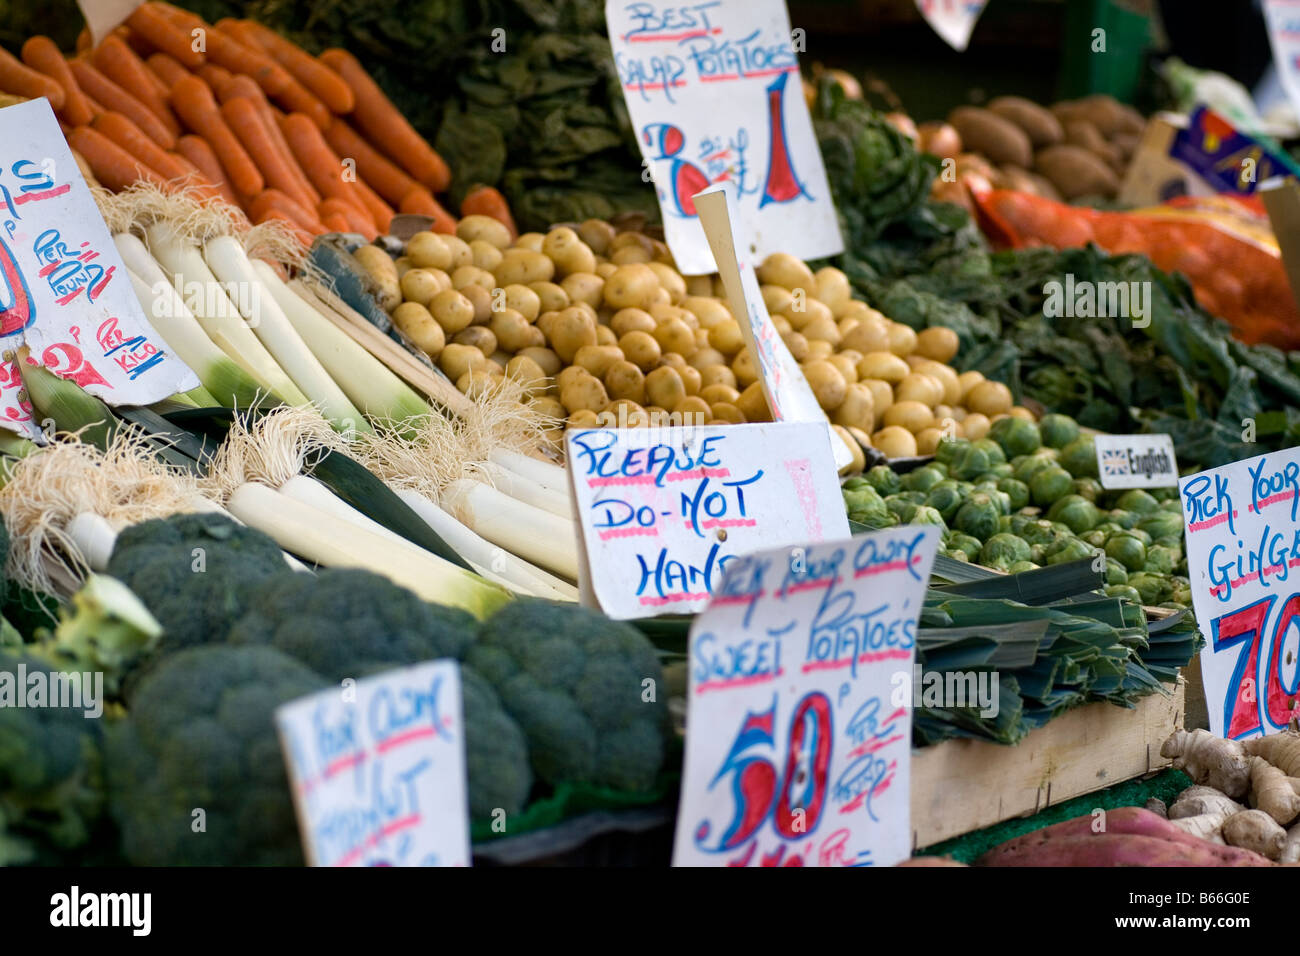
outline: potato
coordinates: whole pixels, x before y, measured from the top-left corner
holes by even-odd
[[[957,131],[966,150],[981,153],[994,163],[1009,163],[1028,168],[1033,161],[1033,148],[1029,136],[1019,127],[1012,122],[988,110],[970,106],[963,106],[955,109],[948,115],[948,122]]]
[[[529,323],[535,321],[541,312],[541,300],[537,292],[525,285],[513,283],[492,289],[493,311],[510,310],[518,311]]]
[[[593,272],[573,272],[566,276],[560,284],[572,303],[583,302],[597,309],[603,301],[603,291],[605,280]]]
[[[939,427],[930,427],[919,432],[915,435],[918,455],[934,455],[940,441],[945,436]]]
[[[559,311],[570,306],[572,303],[563,287],[548,281],[531,282],[528,287],[539,296],[539,307],[542,313],[550,311]]]
[[[1014,96],[1003,96],[993,99],[988,106],[989,111],[1019,127],[1028,137],[1033,147],[1037,148],[1054,145],[1062,142],[1065,136],[1061,121],[1049,110],[1025,98]]]
[[[441,235],[428,231],[417,232],[406,244],[406,256],[415,268],[432,268],[446,272],[452,269],[452,251],[442,240]]]
[[[646,427],[650,424],[648,412],[642,405],[629,399],[619,399],[611,402],[601,417],[607,427],[623,427],[627,428]]]
[[[497,351],[498,343],[495,335],[486,326],[470,326],[457,333],[452,337],[452,341],[458,344],[470,345],[479,348],[485,356],[491,356]]]
[[[874,433],[871,437],[872,446],[891,459],[917,456],[917,444],[914,435],[906,429],[898,426],[887,426]]]
[[[925,374],[913,371],[903,378],[895,387],[895,399],[900,402],[909,401],[917,401],[932,409],[944,398],[944,386],[937,379]]]
[[[445,285],[438,277],[446,275],[421,268],[414,268],[407,271],[399,280],[399,300],[420,304],[427,307],[435,295],[450,287],[449,283]]]
[[[600,380],[580,368],[578,374],[561,387],[559,399],[570,414],[583,408],[598,412],[603,411],[609,402],[605,387]]]
[[[598,344],[585,346],[578,350],[573,359],[573,364],[580,366],[597,378],[602,378],[609,367],[616,363],[624,360],[622,352],[615,346],[603,346]]]
[[[914,434],[934,425],[934,417],[931,408],[918,401],[905,400],[896,402],[883,412],[881,420],[885,426],[897,426],[905,428]]]
[[[700,389],[699,396],[711,405],[717,402],[725,402],[735,404],[739,398],[740,392],[732,386],[722,383],[704,384]]]
[[[566,226],[560,226],[549,231],[544,238],[541,251],[553,261],[560,275],[567,275],[580,272],[593,273],[597,264],[595,253],[584,243],[575,230]]]
[[[648,264],[649,268],[654,272],[662,288],[668,291],[673,305],[681,303],[686,297],[686,284],[682,276],[672,267],[661,262],[655,261]]]
[[[702,387],[702,381],[701,372],[690,365],[674,366],[682,379],[686,392],[687,396],[694,396],[698,394]]]
[[[809,359],[828,359],[835,351],[832,345],[824,340],[809,339]]]
[[[738,424],[746,424],[746,418],[736,405],[726,402],[715,402],[710,405],[710,420],[715,423]]]
[[[529,285],[535,282],[549,282],[555,274],[555,265],[550,258],[540,252],[516,245],[503,253],[502,260],[494,272],[497,282],[502,286],[514,283]]]
[[[488,289],[476,284],[469,284],[458,290],[470,302],[474,309],[474,317],[471,324],[478,325],[488,325],[492,315],[492,294]]]
[[[747,386],[740,394],[739,398],[735,403],[748,422],[765,422],[771,420],[771,415],[761,383],[756,381]]]
[[[963,403],[969,411],[982,414],[989,417],[1008,412],[1013,404],[1012,394],[1007,386],[999,382],[985,381],[975,385],[965,397]]]
[[[436,321],[425,306],[415,302],[404,302],[395,309],[392,315],[394,324],[419,348],[432,358],[437,358],[446,344],[446,337],[443,329]]]
[[[647,312],[639,308],[623,308],[614,313],[610,320],[610,326],[617,335],[621,337],[632,331],[639,331],[653,334],[657,326],[655,319]]]
[[[615,226],[606,221],[593,218],[585,221],[579,225],[577,231],[579,236],[595,255],[602,256],[606,254],[616,234]]]
[[[566,414],[564,407],[556,397],[543,394],[533,394],[528,400],[528,404],[539,413],[548,417],[556,419],[564,419]]]
[[[960,401],[964,403],[972,388],[985,380],[983,374],[976,370],[970,370],[960,374],[958,378],[961,389],[961,394]]]
[[[711,276],[705,275],[703,276],[684,276],[685,281],[688,292],[688,296],[714,298],[713,281]]]
[[[959,340],[955,331],[944,327],[936,326],[925,329],[917,334],[916,353],[941,363],[948,363],[956,354],[959,347]]]
[[[618,344],[627,360],[631,362],[645,373],[658,365],[662,350],[656,339],[644,331],[632,331],[620,337]]]
[[[568,416],[565,428],[586,429],[603,427],[598,413],[588,408],[581,408]]]
[[[633,264],[647,264],[655,259],[652,249],[636,246],[625,246],[618,249],[612,250],[610,254],[610,261],[619,266]]]
[[[745,346],[743,334],[737,321],[729,317],[725,320],[708,329],[708,339],[711,347],[727,356],[733,356]]]
[[[839,269],[827,266],[814,273],[815,291],[816,298],[827,306],[836,317],[852,298],[852,287],[846,275]]]
[[[390,313],[403,299],[396,265],[387,252],[377,246],[367,245],[359,248],[353,253],[353,257],[368,281],[368,285],[375,296],[381,308]]]
[[[526,348],[545,346],[545,338],[541,330],[529,323],[523,315],[514,309],[506,309],[493,314],[488,326],[496,337],[501,347],[514,354]]]
[[[807,361],[810,357],[809,342],[800,332],[792,331],[780,335],[795,361],[801,364]],[[739,354],[747,354],[747,350]]]
[[[802,370],[820,406],[829,412],[835,410],[845,399],[847,392],[847,383],[833,364],[823,359],[803,363]]]
[[[660,346],[661,351],[679,352],[688,358],[696,352],[696,340],[693,332],[681,319],[671,319],[659,324],[653,332],[653,336]]]
[[[827,359],[837,368],[845,379],[846,383],[850,385],[858,381],[856,365],[860,357],[855,351],[849,354],[839,353],[833,355]]]
[[[602,261],[598,263],[595,273],[600,277],[607,280],[618,268],[616,264],[606,261]]]
[[[692,295],[681,300],[680,306],[695,315],[699,321],[700,326],[711,330],[718,325],[736,321],[730,311],[722,301],[711,297]]]
[[[454,343],[449,343],[442,349],[438,359],[438,365],[453,382],[457,381],[467,372],[473,370],[486,370],[490,362],[479,349],[472,346]]]
[[[842,336],[841,343],[842,348],[852,349],[865,354],[890,351],[889,320],[868,317],[860,320],[852,330]]]
[[[783,336],[795,331],[791,323],[784,315],[778,313],[771,316],[771,321],[778,334]]]
[[[831,420],[840,425],[858,427],[870,432],[873,428],[875,418],[874,399],[871,389],[861,383],[854,383],[847,386],[844,399],[831,415]]]
[[[686,358],[690,366],[702,371],[706,368],[715,365],[725,365],[727,361],[726,355],[709,347],[698,349]]]
[[[519,350],[518,354],[532,358],[543,370],[549,376],[556,376],[564,367],[558,356],[549,348],[542,346],[529,346]]]
[[[1082,147],[1071,145],[1057,145],[1040,150],[1036,155],[1034,165],[1036,171],[1046,177],[1067,201],[1086,195],[1100,195],[1111,198],[1119,191],[1119,179],[1105,161]]]
[[[839,345],[842,337],[833,318],[829,314],[811,319],[805,324],[800,331],[810,342],[819,340],[827,342],[833,347]]]
[[[618,336],[608,326],[599,324],[596,326],[597,344],[601,346],[617,346]]]
[[[455,230],[455,236],[472,246],[475,241],[483,241],[500,250],[504,250],[511,245],[511,236],[507,227],[492,217],[481,215],[469,215],[460,219]]]
[[[702,388],[717,384],[725,385],[734,389],[736,385],[736,378],[732,368],[721,362],[716,364],[700,367]]]
[[[673,408],[673,412],[682,416],[682,425],[695,425],[707,423],[712,416],[712,409],[700,396],[690,395],[681,401]]]
[[[398,257],[394,260],[394,266],[397,272],[399,278],[412,268],[415,267],[408,256],[403,255]]]
[[[791,322],[798,329],[802,331],[805,326],[815,321],[824,319],[834,325],[834,317],[830,309],[824,303],[808,294],[802,289],[795,289],[788,307],[781,311]]]
[[[469,243],[472,257],[471,263],[476,267],[490,272],[499,265],[503,255],[500,249],[495,245],[480,239],[475,239]]]
[[[492,273],[471,264],[456,267],[451,274],[451,287],[459,290],[470,285],[478,285],[487,288],[491,288],[496,279]]]
[[[918,339],[917,333],[910,326],[896,322],[891,322],[888,327],[888,331],[890,346],[889,351],[901,357],[912,354],[915,350]]]
[[[742,349],[732,359],[730,365],[736,376],[738,387],[743,388],[758,380],[759,374],[749,349]]]
[[[429,310],[448,335],[453,335],[473,323],[475,312],[474,307],[469,299],[454,289],[446,289],[434,295],[429,304]]]
[[[840,475],[856,474],[864,470],[866,462],[863,449],[855,437],[847,428],[837,425],[832,425],[835,432],[850,450],[852,458],[850,462],[839,470]]]
[[[879,379],[892,385],[902,381],[910,372],[910,368],[903,359],[888,351],[874,351],[865,354],[858,364],[857,369],[859,379]]]
[[[673,368],[679,371],[690,367],[685,358],[678,353],[669,352],[661,354],[660,365],[665,365]]]
[[[585,346],[593,346],[597,344],[596,326],[591,316],[583,310],[575,307],[570,307],[554,315],[553,319],[544,326],[540,325],[551,347],[564,363],[571,363],[579,349]]]
[[[455,384],[459,391],[474,400],[479,400],[493,394],[503,381],[503,377],[492,364],[490,368],[476,369],[471,369],[458,378]]]
[[[535,361],[527,356],[517,354],[507,362],[505,372],[507,377],[516,381],[529,393],[545,391],[549,387],[550,381],[549,377]]]
[[[694,329],[693,333],[697,350],[702,349],[707,349],[714,351],[709,341],[709,330],[703,329]]]
[[[816,282],[812,272],[804,262],[795,256],[784,253],[773,253],[766,257],[756,270],[757,277],[761,283],[778,286],[788,289],[802,288],[810,291],[816,288]]]
[[[667,409],[672,409],[686,397],[686,390],[680,373],[672,366],[664,365],[650,371],[645,377],[645,390],[647,398],[655,405]]]
[[[943,390],[940,403],[951,405],[957,404],[961,398],[961,388],[958,374],[950,367],[941,363],[930,360],[922,360],[913,367],[913,371],[926,375],[939,382]]]
[[[625,360],[620,360],[611,364],[603,377],[604,384],[611,400],[628,399],[640,405],[646,401],[647,392],[644,372],[634,364]]]
[[[646,264],[626,264],[621,266],[605,281],[604,298],[606,304],[617,309],[632,307],[646,309],[652,303],[655,291],[661,288],[658,277]]]
[[[1011,417],[1020,418],[1032,422],[1036,422],[1037,418],[1031,410],[1023,406],[1012,406],[1008,413]]]

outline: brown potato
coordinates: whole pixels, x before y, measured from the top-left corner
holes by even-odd
[[[1033,149],[1029,136],[1016,124],[986,109],[969,106],[955,108],[948,116],[948,123],[957,130],[965,149],[982,154],[994,163],[1008,163],[1028,168],[1032,163]]]
[[[658,325],[655,319],[647,312],[639,308],[623,308],[614,313],[610,320],[610,327],[620,337],[632,331],[640,331],[653,334]]]
[[[771,420],[771,414],[760,382],[753,382],[742,391],[739,398],[735,403],[748,422],[765,422]]]
[[[632,307],[646,309],[654,300],[654,293],[661,288],[658,277],[648,265],[640,264],[626,264],[620,266],[606,281],[604,289],[604,299],[606,304],[617,309]]]
[[[644,372],[648,371],[658,364],[661,356],[662,350],[657,340],[647,332],[641,331],[632,331],[620,337],[618,344],[626,358]]]
[[[560,401],[570,413],[586,408],[596,412],[603,411],[609,402],[605,388],[601,381],[580,368],[580,374],[566,384],[561,386]]]
[[[432,358],[436,358],[441,352],[446,342],[444,330],[425,307],[415,302],[404,302],[395,309],[392,315],[394,324],[419,348]]]
[[[620,266],[632,264],[647,264],[653,260],[653,252],[638,246],[625,246],[610,252],[610,262]]]
[[[434,272],[420,268],[414,268],[407,271],[402,277],[399,283],[399,300],[416,303],[427,307],[435,295],[449,288],[449,283],[445,285]]]
[[[537,363],[548,376],[555,376],[562,370],[563,364],[556,353],[550,349],[542,346],[530,346],[519,350],[518,354],[527,356]]]
[[[517,355],[510,359],[507,363],[505,372],[507,377],[516,381],[529,393],[545,391],[549,387],[550,379],[537,363],[527,356]]]
[[[747,423],[744,415],[735,404],[726,402],[714,402],[710,406],[711,423],[742,424]]]
[[[473,323],[475,312],[474,307],[469,299],[454,289],[446,289],[434,295],[429,304],[429,310],[447,334],[453,335]]]
[[[452,254],[450,249],[444,244],[440,235],[427,231],[422,231],[414,235],[407,243],[406,256],[414,268],[430,268],[448,272],[452,267]]]
[[[613,365],[624,360],[623,353],[614,345],[588,345],[579,349],[573,359],[574,364],[581,366],[597,378],[603,378],[607,370]]]
[[[702,387],[718,384],[725,385],[734,389],[736,385],[736,379],[735,374],[730,367],[723,363],[719,363],[700,368]]]
[[[454,343],[450,343],[442,349],[437,364],[453,382],[457,381],[469,370],[486,370],[490,363],[486,356],[478,349],[472,346]]]
[[[1054,145],[1063,141],[1064,133],[1060,120],[1049,110],[1025,98],[1013,96],[1003,96],[993,99],[988,106],[989,111],[1016,125],[1027,135],[1033,147],[1037,148]]]
[[[629,361],[620,360],[611,364],[603,377],[605,387],[611,399],[625,399],[635,402],[639,405],[646,401],[647,392],[645,382],[645,376],[641,369]]]
[[[518,244],[513,248],[507,249],[503,254],[502,260],[494,272],[497,282],[502,286],[516,283],[530,285],[535,282],[549,282],[555,274],[555,265],[550,258],[539,251],[533,251]]]
[[[616,235],[615,227],[606,221],[592,218],[585,221],[578,226],[578,234],[595,255],[602,256],[606,254]]]
[[[662,351],[669,351],[681,353],[689,358],[696,350],[696,343],[694,333],[682,320],[674,318],[661,323],[654,330],[653,335]]]
[[[680,373],[670,365],[662,365],[650,371],[645,377],[645,391],[648,399],[655,405],[667,409],[672,409],[686,397],[686,390]]]
[[[606,281],[593,272],[574,272],[567,275],[560,284],[573,303],[582,302],[594,308],[599,307],[603,300],[603,288]]]
[[[497,339],[493,332],[485,326],[470,326],[457,333],[452,337],[452,341],[458,344],[470,345],[478,348],[486,356],[490,356],[497,351],[498,343]]]
[[[485,240],[475,239],[469,243],[472,256],[472,265],[480,269],[490,272],[498,266],[503,256],[501,249]]]
[[[576,273],[593,273],[597,264],[594,252],[585,244],[574,230],[568,227],[562,226],[553,229],[545,235],[542,246],[542,252],[554,262],[560,276]]]

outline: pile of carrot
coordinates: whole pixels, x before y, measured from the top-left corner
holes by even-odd
[[[330,49],[317,58],[265,26],[249,20],[225,19],[211,26],[192,13],[163,2],[146,2],[95,48],[84,30],[75,55],[66,57],[47,36],[33,36],[23,45],[20,60],[0,48],[0,91],[49,100],[70,143],[102,185],[115,192],[143,179],[165,188],[191,187],[239,206],[255,224],[274,218],[289,222],[304,241],[327,232],[359,232],[369,239],[386,232],[395,212],[429,215],[435,231],[453,233],[457,221],[434,197],[448,188],[452,174],[443,160],[400,113],[356,59],[344,50]],[[477,187],[464,198],[462,214],[489,214],[516,230],[503,196],[492,187]]]

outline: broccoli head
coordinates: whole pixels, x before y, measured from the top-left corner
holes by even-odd
[[[72,598],[70,608],[61,609],[61,619],[52,634],[46,634],[34,651],[63,670],[102,672],[109,695],[117,696],[123,678],[139,659],[154,649],[162,632],[161,626],[135,594],[119,581],[107,575],[90,574]]]
[[[240,525],[221,515],[200,512],[147,521],[127,528],[118,536],[107,571],[135,593],[164,628],[158,651],[165,653],[222,639],[234,621],[246,610],[249,594],[269,578],[293,576],[278,545],[266,535]]]
[[[497,691],[507,712],[519,723],[527,739],[532,767],[538,778],[552,784],[564,781],[599,785],[627,791],[643,791],[651,788],[663,763],[667,713],[662,692],[662,671],[653,645],[636,629],[579,606],[538,600],[518,600],[499,611],[480,626],[478,641],[470,647],[465,661],[487,679]]]
[[[288,779],[272,714],[279,705],[327,687],[326,681],[299,662],[267,646],[233,647],[221,645],[186,649],[165,657],[128,690],[128,718],[109,730],[107,744],[108,779],[112,813],[121,831],[124,857],[134,865],[301,865],[303,859]]]
[[[501,808],[509,816],[523,811],[532,785],[532,779],[525,736],[517,723],[505,712],[498,697],[486,680],[470,668],[461,666],[461,676],[470,818],[476,821],[491,819],[494,811]]]
[[[229,629],[228,644],[266,644],[296,659],[331,681],[360,677],[378,671],[439,658],[461,658],[474,636],[477,621],[463,610],[428,603],[410,591],[377,574],[360,569],[336,569],[313,575],[298,574],[267,581],[248,596],[246,611]]]
[[[36,860],[46,853],[73,850],[88,843],[103,808],[100,720],[92,719],[87,700],[64,695],[49,664],[33,657],[0,651],[0,866]],[[37,683],[44,687],[42,706],[26,706]]]

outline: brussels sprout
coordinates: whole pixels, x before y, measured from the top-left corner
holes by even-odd
[[[1081,437],[1076,439],[1060,451],[1060,463],[1074,478],[1089,477],[1098,478],[1098,473],[1094,443],[1091,437]]]
[[[1156,545],[1147,549],[1146,561],[1142,570],[1146,572],[1164,575],[1172,574],[1176,565],[1178,564],[1179,556],[1166,547]]]
[[[911,491],[927,492],[932,486],[947,477],[935,468],[928,466],[923,466],[901,477],[901,485],[904,490]]]
[[[1013,466],[1006,462],[991,465],[985,475],[989,478],[995,480],[1000,480],[1012,477],[1014,472]]]
[[[1071,538],[1076,537],[1072,530],[1068,526],[1061,522],[1056,520],[1051,520],[1050,522],[1054,535],[1059,538]]]
[[[1158,538],[1153,538],[1153,545],[1158,545],[1169,549],[1179,556],[1182,556],[1183,546],[1183,537],[1179,535],[1177,536],[1169,536]]]
[[[852,491],[864,486],[869,486],[869,484],[861,474],[847,478],[841,485],[842,491]]]
[[[1025,483],[1010,477],[1004,477],[997,484],[997,489],[1008,496],[1011,509],[1017,511],[1027,505],[1029,500],[1029,488]]]
[[[1019,535],[1035,520],[1033,517],[1019,513],[1010,516],[1010,523],[1011,533]]]
[[[951,531],[947,540],[949,550],[963,553],[966,559],[973,562],[978,556],[981,550],[981,542],[977,538],[959,531]]]
[[[1041,566],[1045,560],[1047,548],[1041,544],[1035,544],[1031,546],[1030,559]]]
[[[1126,584],[1112,584],[1105,587],[1105,592],[1108,596],[1120,598],[1135,603],[1139,604],[1143,603],[1141,595],[1136,589]]]
[[[1091,546],[1098,548],[1103,548],[1107,537],[1107,533],[1094,529],[1086,532],[1079,535],[1080,539],[1083,540]]]
[[[1155,605],[1165,600],[1167,595],[1172,593],[1172,589],[1164,576],[1142,572],[1130,575],[1128,584],[1139,592],[1141,603],[1148,605]]]
[[[992,464],[986,451],[971,443],[949,464],[951,474],[958,479],[971,480],[983,474]]]
[[[1135,527],[1140,516],[1135,513],[1116,509],[1109,512],[1110,522],[1118,526],[1120,529],[1127,530]]]
[[[898,474],[886,465],[877,465],[865,473],[865,479],[882,497],[897,493],[902,488]]]
[[[1046,506],[1070,493],[1073,485],[1073,479],[1068,471],[1055,464],[1035,473],[1028,482],[1032,501],[1039,506]]]
[[[1038,426],[1033,422],[1015,417],[1007,417],[993,422],[986,437],[994,441],[1000,446],[1007,457],[1031,454],[1041,446],[1042,442]]]
[[[1148,490],[1151,496],[1159,502],[1173,501],[1177,502],[1179,498],[1177,487],[1161,487]]]
[[[1046,564],[1053,565],[1092,557],[1096,550],[1080,539],[1072,537],[1061,541],[1056,546],[1048,549]]]
[[[1107,537],[1116,531],[1123,530],[1120,526],[1114,522],[1109,520],[1105,520],[1096,525],[1093,530],[1103,532]]]
[[[964,497],[955,483],[950,479],[945,479],[931,488],[925,504],[937,510],[946,522],[951,519],[964,501]]]
[[[1166,512],[1181,516],[1183,512],[1182,506],[1180,501],[1176,499],[1170,500],[1162,500],[1159,505],[1159,511]]]
[[[947,549],[943,549],[941,553],[954,560],[966,563],[971,563],[972,559],[964,552],[960,550]]]
[[[993,568],[1006,569],[1015,562],[1030,560],[1030,546],[1022,539],[1010,533],[996,533],[984,543],[979,556],[980,563]]]
[[[1143,489],[1129,489],[1122,494],[1116,503],[1116,507],[1143,515],[1155,512],[1159,507],[1159,503],[1153,496]]]
[[[1128,532],[1121,532],[1114,535],[1106,542],[1105,549],[1106,555],[1122,563],[1129,572],[1140,572],[1145,565],[1147,552],[1146,546],[1140,539]]]
[[[998,532],[1003,533],[1011,533],[1011,517],[1008,515],[1001,515],[998,520]]]
[[[933,525],[938,526],[946,531],[947,527],[946,523],[941,515],[935,508],[923,505],[917,507],[911,518],[905,523],[920,525]]]
[[[1056,464],[1055,460],[1051,455],[1041,452],[1024,457],[1020,463],[1014,467],[1013,477],[1027,484],[1037,472]]]
[[[1067,526],[1074,534],[1081,534],[1092,529],[1100,521],[1100,512],[1091,501],[1078,495],[1071,494],[1059,499],[1052,505],[1047,514],[1049,520],[1058,521]]]
[[[938,444],[935,451],[935,461],[946,465],[950,465],[967,451],[972,443],[968,439],[951,437],[953,438],[943,438]]]
[[[1102,486],[1098,480],[1093,478],[1076,478],[1073,484],[1073,492],[1095,503],[1103,492]]]
[[[927,493],[923,491],[902,491],[890,497],[909,502],[916,505],[923,505],[926,501]],[[887,503],[890,498],[886,498]]]
[[[926,466],[936,471],[946,480],[952,477],[947,465],[941,462],[936,461],[932,461]]]
[[[1038,519],[1030,522],[1024,526],[1020,532],[1021,536],[1030,544],[1047,546],[1054,542],[1058,536],[1052,527],[1052,523],[1044,519]]]
[[[870,484],[864,482],[850,491],[848,484],[844,486],[844,498],[845,506],[851,520],[874,526],[887,521],[889,514],[885,501]]]
[[[896,495],[886,499],[887,510],[901,523],[909,523],[920,505],[905,498],[900,495]]]
[[[1148,548],[1152,546],[1153,542],[1152,536],[1146,531],[1138,527],[1128,529],[1124,532],[1139,539]]]
[[[1169,591],[1168,596],[1169,601],[1183,607],[1192,605],[1192,596],[1189,584],[1173,583]]]
[[[1184,531],[1184,524],[1181,512],[1177,514],[1163,511],[1158,511],[1141,518],[1137,523],[1137,528],[1151,535],[1153,539],[1169,537],[1175,537],[1182,538]]]
[[[959,530],[984,541],[997,532],[1000,510],[998,505],[989,494],[978,492],[972,494],[956,513],[953,525]]]
[[[1128,577],[1128,572],[1122,564],[1113,558],[1106,557],[1106,571],[1105,573],[1106,583],[1110,585],[1127,583]]]
[[[1066,415],[1053,413],[1044,416],[1038,424],[1039,429],[1043,443],[1052,448],[1058,449],[1063,448],[1078,438],[1079,434],[1079,427],[1073,419]]]
[[[986,437],[977,440],[972,443],[974,448],[982,449],[988,456],[990,465],[995,465],[1007,462],[1007,457],[1000,445],[995,441]]]
[[[1015,562],[1006,569],[1011,574],[1017,574],[1037,569],[1041,566],[1031,560]]]

